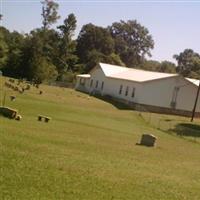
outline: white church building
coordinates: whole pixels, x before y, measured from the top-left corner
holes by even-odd
[[[81,91],[91,94],[95,95],[108,96],[113,99],[127,104],[131,107],[137,109],[144,108],[151,112],[156,112],[176,114],[185,115],[190,116],[193,109],[198,87],[199,81],[195,79],[184,78],[183,76],[177,74],[173,74],[154,72],[130,68],[107,64],[100,63],[92,69],[89,74],[77,75],[77,80],[76,84],[75,89]],[[200,113],[200,98],[197,103],[197,107],[196,112]]]

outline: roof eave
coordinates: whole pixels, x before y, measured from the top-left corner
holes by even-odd
[[[151,80],[139,81],[128,79],[115,77],[109,76],[106,77],[109,78],[121,80],[132,82],[140,83],[144,83],[160,80],[170,78],[181,76],[177,74],[175,75],[174,75],[166,77],[154,79]]]

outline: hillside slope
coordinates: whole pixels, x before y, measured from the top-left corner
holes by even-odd
[[[113,105],[70,89],[66,89],[47,86],[42,86],[43,95],[39,95],[38,89],[33,88],[23,94],[14,93],[16,95],[16,101],[9,101],[9,95],[14,94],[10,89],[4,88],[6,91],[6,105],[18,109],[23,118],[21,121],[11,120],[0,116],[0,123],[1,127],[0,136],[0,199],[42,199],[50,199],[54,200],[63,199],[99,199],[125,199],[137,199],[141,200],[170,199],[200,199],[200,145],[181,138],[177,136],[167,134],[150,126],[143,120],[138,112],[117,108]],[[152,133],[158,137],[158,144],[156,148],[151,148],[135,145],[140,139],[142,133]],[[46,123],[37,121],[37,116],[40,114],[46,115],[53,118],[50,122]],[[186,121],[189,119],[181,118]]]

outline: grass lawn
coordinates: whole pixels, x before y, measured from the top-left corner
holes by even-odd
[[[18,109],[22,117],[22,121],[11,120],[0,116],[0,199],[5,200],[38,200],[101,200],[126,200],[130,199],[147,200],[177,200],[200,199],[200,143],[191,141],[175,134],[168,134],[161,126],[169,127],[174,130],[180,123],[188,123],[189,119],[181,117],[152,114],[141,114],[135,111],[118,109],[113,105],[73,90],[46,86],[40,86],[44,93],[39,96],[39,89],[33,88],[21,95],[6,88],[6,106]],[[158,137],[158,143],[156,148],[152,148],[136,145],[143,133],[151,133]],[[48,116],[53,118],[49,123],[36,121],[39,114]],[[8,97],[13,94],[17,95],[15,101],[10,101]],[[163,119],[167,125],[163,125],[159,119]],[[199,121],[195,120],[198,128]]]

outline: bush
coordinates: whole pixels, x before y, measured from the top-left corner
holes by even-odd
[[[58,81],[70,83],[73,83],[75,79],[75,74],[72,72],[64,72],[59,78],[58,76]]]

